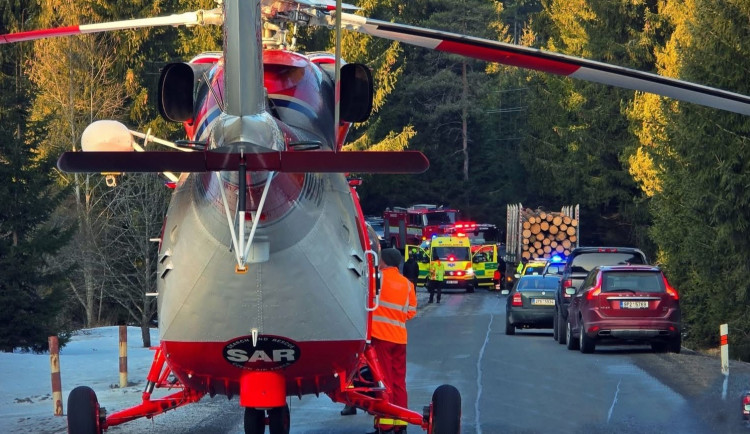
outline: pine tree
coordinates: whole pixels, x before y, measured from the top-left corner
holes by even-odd
[[[27,127],[29,103],[29,83],[20,72],[27,53],[25,47],[4,45],[0,52],[0,88],[5,89],[0,95],[0,155],[0,248],[0,351],[11,351],[18,349],[40,352],[46,350],[49,335],[60,335],[62,346],[68,340],[63,315],[65,294],[61,287],[60,273],[52,270],[50,259],[69,239],[70,231],[51,222],[51,217],[64,193],[57,190],[50,175],[55,160],[40,155],[36,132]],[[8,4],[0,10],[4,25],[0,25],[0,33],[19,30],[13,17],[27,17],[34,11]],[[35,128],[45,127],[39,124]]]
[[[627,171],[627,158],[636,143],[623,112],[634,92],[543,74],[530,74],[528,135],[522,146],[521,157],[535,190],[529,194],[541,203],[558,206],[568,203],[580,203],[587,222],[587,229],[582,235],[582,242],[590,244],[638,245],[645,250],[647,217],[638,189]],[[549,50],[640,69],[648,69],[650,58],[647,51],[641,48],[641,32],[649,9],[647,3],[624,1],[600,2],[593,1],[571,2],[553,0],[547,3],[534,28],[539,38],[545,38],[542,45]]]
[[[687,341],[699,347],[718,345],[717,325],[728,322],[737,340],[732,347],[735,354],[747,360],[750,356],[749,320],[750,284],[747,280],[750,269],[747,259],[750,255],[750,194],[747,188],[750,183],[750,121],[744,116],[689,104],[664,101],[647,120],[656,119],[658,128],[642,128],[644,149],[652,160],[658,182],[652,201],[654,223],[651,233],[660,250],[660,256],[673,284],[681,291],[684,327],[690,330]],[[737,17],[750,14],[750,5],[743,1],[718,2],[695,0],[664,5],[664,12],[674,29],[659,59],[663,70],[684,79],[746,94],[750,91],[744,72],[750,67],[750,31]]]

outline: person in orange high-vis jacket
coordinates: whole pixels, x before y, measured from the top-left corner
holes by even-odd
[[[415,316],[417,304],[415,286],[405,276],[401,275],[398,268],[402,260],[400,252],[394,248],[382,249],[380,267],[382,278],[378,305],[373,313],[372,326],[372,339],[371,344],[377,355],[380,366],[383,372],[384,380],[391,394],[391,403],[404,408],[408,408],[408,400],[406,386],[406,359],[407,335],[406,322]],[[375,433],[406,433],[407,422],[395,419],[375,416]]]

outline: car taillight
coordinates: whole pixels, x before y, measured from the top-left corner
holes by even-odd
[[[588,300],[592,300],[596,297],[601,293],[601,274],[598,274],[595,286],[590,289],[586,294],[586,299]]]
[[[523,306],[521,294],[517,292],[513,295],[512,302],[512,306]]]
[[[595,286],[597,287],[594,287],[586,293],[586,299],[588,300],[592,300],[601,293],[601,287],[599,286]]]
[[[572,287],[572,280],[570,279],[564,279],[562,283],[562,293],[564,297],[569,298],[572,296],[566,292],[566,288]]]
[[[499,280],[500,278],[500,272],[497,270],[495,270],[493,276],[493,280]]]
[[[667,280],[665,276],[663,276],[663,280],[667,294],[668,294],[675,300],[679,300],[679,296],[677,290],[670,285]]]
[[[742,403],[743,417],[747,420],[749,415],[750,417],[750,391],[745,391],[742,399]]]

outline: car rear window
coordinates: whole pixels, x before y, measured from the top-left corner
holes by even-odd
[[[602,292],[613,292],[629,290],[640,292],[659,293],[664,293],[665,289],[661,273],[648,271],[630,271],[626,272],[620,271],[611,271],[602,273]]]
[[[602,265],[632,265],[645,264],[642,256],[638,253],[622,252],[612,252],[608,253],[602,252],[592,252],[588,253],[581,253],[573,258],[571,264],[571,272],[576,273],[584,273],[588,274],[594,267]]]
[[[519,281],[517,289],[520,291],[529,290],[552,290],[556,289],[558,285],[560,280],[558,276],[531,276],[529,277],[522,277]]]

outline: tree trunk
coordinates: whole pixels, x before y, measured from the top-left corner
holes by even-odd
[[[141,327],[142,339],[144,348],[147,348],[151,346],[150,328],[148,323],[148,319],[147,319],[144,314],[144,318],[142,318]]]
[[[462,81],[463,85],[462,100],[462,147],[464,159],[463,168],[464,181],[469,181],[469,164],[468,141],[468,83],[466,67],[466,62],[462,62]]]

